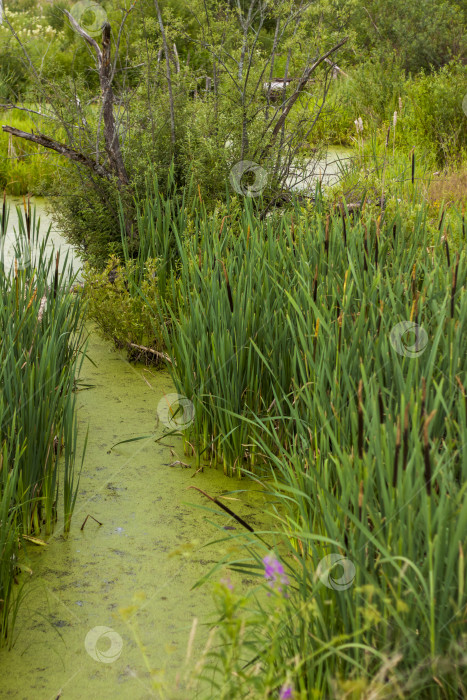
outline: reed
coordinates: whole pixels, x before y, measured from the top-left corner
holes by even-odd
[[[380,223],[347,220],[345,238],[335,233],[342,230],[342,214],[327,222],[318,216],[294,216],[294,238],[288,216],[261,221],[248,206],[219,238],[220,220],[214,213],[201,222],[195,235],[178,236],[180,266],[170,274],[176,304],[170,308],[171,328],[165,339],[175,363],[170,367],[177,389],[195,403],[196,420],[191,433],[196,444],[196,435],[218,435],[210,447],[231,472],[249,464],[250,451],[259,430],[257,422],[239,420],[238,416],[268,418],[268,407],[285,410],[290,403],[301,407],[311,391],[314,399],[308,421],[313,426],[320,424],[323,415],[339,425],[342,437],[355,434],[353,411],[340,415],[341,407],[353,405],[361,375],[379,377],[381,390],[377,412],[395,416],[402,395],[406,406],[425,375],[428,394],[439,381],[455,383],[455,372],[464,371],[461,344],[466,312],[465,289],[466,262],[465,251],[458,251],[455,274],[448,267],[442,244],[436,247],[434,261],[427,249],[429,232],[422,216],[414,232],[401,228],[398,218]],[[419,349],[422,337],[429,340],[417,359],[396,352],[390,341],[392,328],[399,322],[412,320],[420,325],[412,342]],[[439,431],[448,417],[457,415],[459,398],[454,391],[439,408],[434,424]],[[293,430],[282,423],[278,426],[287,446],[293,438]],[[403,464],[408,460],[407,415],[404,423]],[[401,339],[402,345],[411,346],[410,333]],[[408,371],[408,386],[402,381]],[[364,448],[356,445],[357,454]]]
[[[320,210],[292,213],[260,219],[249,202],[222,226],[218,213],[201,216],[194,231],[177,231],[179,264],[170,274],[176,303],[168,309],[172,325],[165,338],[173,363],[170,367],[177,391],[194,401],[196,420],[185,436],[203,460],[222,465],[228,474],[256,474],[270,492],[280,524],[271,534],[284,553],[293,585],[277,626],[272,628],[272,615],[254,606],[259,619],[246,646],[238,640],[240,665],[232,654],[226,667],[210,656],[209,668],[225,697],[233,697],[238,677],[261,689],[260,698],[278,690],[280,677],[288,676],[305,697],[344,697],[344,678],[369,692],[387,668],[388,698],[415,691],[414,674],[422,676],[427,698],[456,697],[463,686],[465,639],[463,631],[466,600],[464,551],[467,545],[467,453],[465,449],[467,362],[464,346],[467,329],[467,257],[464,248],[455,251],[454,273],[441,240],[434,248],[426,210],[421,209],[412,227],[398,211],[393,217],[326,215]],[[331,591],[315,580],[318,562],[331,552],[339,552],[356,566],[355,580],[346,591]],[[273,668],[274,684],[267,673],[246,673],[245,658],[255,659],[261,668]],[[395,339],[393,329],[403,321],[419,324]],[[252,564],[260,572],[260,552]]]
[[[18,600],[13,593],[12,580],[22,536],[51,534],[62,508],[63,532],[68,533],[76,494],[79,467],[76,463],[76,400],[75,385],[83,355],[83,316],[79,297],[70,292],[74,277],[71,267],[65,259],[61,273],[56,265],[57,257],[47,249],[48,233],[41,234],[36,212],[27,205],[24,212],[18,207],[19,224],[14,243],[14,258],[9,263],[4,257],[0,270],[0,294],[3,302],[0,311],[0,440],[2,463],[0,471],[1,545],[0,599],[2,612],[0,638],[8,634],[8,619]],[[6,230],[5,220],[9,209],[3,208],[0,228]]]
[[[384,689],[387,697],[409,696],[422,688],[427,698],[458,698],[465,674],[465,551],[467,544],[467,452],[464,445],[467,426],[467,358],[464,350],[467,327],[467,254],[461,245],[463,216],[453,208],[449,217],[451,251],[445,244],[409,176],[409,197],[414,213],[407,219],[403,204],[375,217],[369,206],[351,216],[346,205],[330,211],[319,192],[312,211],[297,202],[292,210],[261,217],[255,204],[246,200],[241,209],[233,203],[213,211],[166,202],[155,192],[157,203],[139,205],[149,213],[137,230],[145,248],[162,257],[169,250],[163,295],[151,304],[171,360],[170,370],[177,392],[191,399],[195,408],[193,425],[184,433],[187,449],[196,453],[198,464],[221,466],[228,475],[253,475],[268,490],[277,524],[267,533],[247,534],[254,558],[246,565],[234,564],[246,574],[263,572],[264,540],[278,544],[291,581],[288,600],[272,610],[252,598],[244,618],[229,619],[233,608],[228,601],[219,619],[219,642],[200,670],[216,697],[275,696],[287,678],[302,697],[365,697]],[[316,578],[319,561],[336,552],[353,563],[356,577],[345,590],[330,590]],[[144,253],[137,264],[144,269]]]

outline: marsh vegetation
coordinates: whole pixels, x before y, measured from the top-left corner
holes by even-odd
[[[151,692],[166,697],[247,698],[461,698],[467,694],[466,608],[467,481],[467,307],[466,204],[467,90],[465,7],[454,1],[416,3],[266,2],[144,2],[121,9],[110,2],[100,6],[101,25],[64,3],[45,8],[18,2],[8,10],[0,35],[3,116],[1,183],[10,194],[48,193],[57,225],[83,259],[83,287],[72,294],[73,273],[48,253],[28,201],[19,216],[17,250],[1,271],[2,315],[0,521],[2,639],[9,642],[21,599],[21,542],[47,539],[55,526],[70,531],[83,457],[77,450],[76,395],[86,323],[133,363],[144,363],[147,385],[159,370],[169,373],[174,396],[155,433],[125,433],[105,449],[136,449],[141,440],[182,439],[184,452],[169,464],[184,470],[204,512],[227,514],[237,530],[221,533],[198,584],[212,587],[216,611],[203,638],[187,613],[187,663],[170,683],[159,681],[133,627]],[[234,499],[209,492],[219,474],[266,494],[266,524],[253,524]],[[331,150],[337,153],[331,179],[324,166]],[[136,604],[120,611],[123,621],[132,617]],[[4,205],[1,223],[4,240],[9,209]]]

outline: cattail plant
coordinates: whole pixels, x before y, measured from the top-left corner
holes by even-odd
[[[41,238],[35,211],[27,204],[24,214],[19,208],[19,232],[30,246],[31,256],[29,264],[20,268],[15,260],[10,269],[4,264],[0,269],[0,291],[2,298],[0,313],[0,327],[2,339],[0,350],[0,513],[0,557],[0,630],[5,638],[13,621],[19,594],[14,595],[8,577],[12,577],[21,537],[50,534],[58,520],[60,507],[64,532],[68,533],[75,500],[79,467],[76,463],[76,401],[75,384],[83,356],[83,317],[79,295],[69,293],[75,277],[66,259],[62,271],[58,275],[58,255],[46,251],[48,234]],[[22,243],[17,241],[14,245],[19,252]],[[1,216],[8,217],[8,210]]]

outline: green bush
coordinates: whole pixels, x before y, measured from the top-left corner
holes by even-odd
[[[405,86],[406,104],[401,122],[404,139],[407,145],[419,145],[428,150],[433,150],[439,163],[443,164],[452,161],[458,163],[465,157],[467,150],[467,117],[462,108],[463,99],[467,93],[467,66],[457,62],[452,62],[437,72],[425,75],[419,75],[414,81],[407,81]]]
[[[25,140],[16,139],[9,134],[0,130],[0,189],[12,195],[22,195],[28,193],[39,195],[46,194],[51,188],[58,167],[61,163],[59,156],[51,151],[47,151],[32,143]],[[33,118],[25,112],[13,110],[5,110],[0,113],[2,123],[26,131],[37,131],[42,129],[46,120],[39,117]],[[30,105],[33,110],[35,105]]]
[[[137,261],[130,260],[123,262],[116,256],[111,256],[104,270],[99,271],[87,264],[84,274],[88,317],[95,322],[99,332],[104,338],[113,342],[116,347],[126,349],[131,358],[143,358],[150,362],[158,362],[162,358],[153,352],[162,353],[165,348],[163,333],[159,325],[159,316],[154,314],[154,310],[162,309],[162,303],[159,297],[159,282],[158,275],[163,264],[161,260],[147,259],[142,272],[138,276],[138,290],[134,285],[134,279],[137,268]],[[145,351],[130,344],[142,346],[151,349]]]

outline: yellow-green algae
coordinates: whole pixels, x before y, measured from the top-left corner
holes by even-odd
[[[210,589],[205,586],[191,591],[192,586],[225,552],[228,544],[201,548],[219,535],[208,519],[228,528],[241,528],[224,513],[208,514],[190,504],[207,505],[200,493],[186,488],[195,485],[215,496],[233,490],[238,501],[226,502],[254,527],[259,527],[265,499],[256,486],[225,477],[219,470],[207,466],[198,474],[192,462],[190,468],[170,465],[179,460],[186,462],[180,437],[171,436],[158,444],[152,439],[120,445],[110,452],[110,447],[119,441],[155,432],[157,404],[164,393],[174,392],[169,375],[164,371],[155,372],[131,364],[93,334],[87,351],[95,366],[86,358],[81,379],[94,387],[79,393],[79,420],[81,445],[89,424],[89,440],[69,539],[63,539],[59,524],[47,547],[29,546],[24,556],[33,572],[14,632],[19,636],[12,650],[0,649],[0,698],[44,700],[94,698],[101,700],[120,698],[143,699],[155,696],[141,650],[118,610],[133,605],[135,596],[141,598],[130,620],[142,643],[151,669],[164,669],[167,686],[161,697],[188,698],[182,688],[176,689],[176,674],[183,672],[187,641],[194,616],[206,621],[212,608]],[[86,634],[96,626],[111,627],[124,642],[119,658],[109,664],[94,660],[85,649]],[[199,625],[194,655],[203,646],[208,630]],[[81,526],[88,513],[102,523],[102,527],[89,517],[83,531]],[[160,425],[155,435],[163,433]]]

